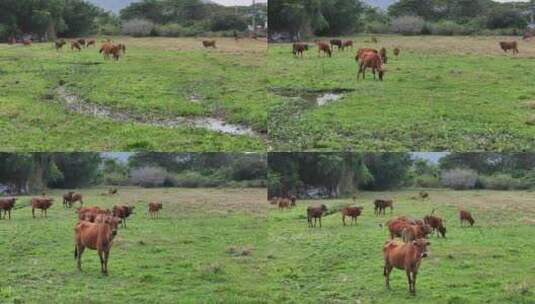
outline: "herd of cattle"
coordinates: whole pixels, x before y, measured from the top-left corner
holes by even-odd
[[[358,67],[357,81],[362,73],[362,79],[365,79],[365,73],[367,69],[371,69],[373,74],[374,79],[376,79],[376,72],[380,80],[382,81],[386,70],[384,66],[388,62],[387,49],[383,47],[379,50],[372,48],[359,48],[355,56]],[[318,50],[318,57],[325,56],[331,57],[336,48],[339,52],[343,52],[349,47],[352,51],[354,44],[352,40],[331,39],[329,43],[319,40],[315,40],[314,42]],[[294,56],[303,58],[304,52],[309,50],[311,46],[308,43],[292,43],[292,52]],[[499,43],[500,48],[507,53],[510,49],[514,55],[519,53],[517,41],[503,41]],[[401,51],[399,47],[395,47],[392,51],[395,56],[398,57]],[[372,37],[372,42],[376,43],[378,42],[377,38]],[[524,39],[526,40],[531,38],[533,36],[526,36],[525,34]]]
[[[427,238],[435,232],[438,238],[446,238],[446,232],[445,221],[440,217],[434,214],[435,210],[421,219],[417,219],[406,216],[399,216],[388,220],[384,226],[388,228],[391,239],[385,242],[383,247],[384,263],[384,274],[386,288],[390,288],[389,279],[391,271],[396,268],[406,271],[409,285],[409,292],[415,296],[416,290],[416,278],[420,264],[423,258],[427,257],[428,254],[427,247],[431,245]],[[324,203],[320,205],[307,207],[306,212],[308,227],[315,228],[318,221],[321,229],[321,219],[327,214],[328,208]],[[279,210],[289,209],[297,206],[295,194],[287,197],[274,197],[270,199],[270,204],[278,206]],[[351,224],[356,223],[358,217],[362,215],[364,207],[344,207],[340,209],[343,225],[346,226],[346,217],[351,217]],[[373,201],[375,216],[385,215],[385,210],[390,207],[390,213],[393,214],[394,202],[392,199],[381,198]],[[460,226],[468,225],[473,226],[475,222],[471,213],[464,209],[459,209]],[[419,198],[423,200],[430,198],[428,192],[419,192]],[[384,227],[381,223],[380,227]]]
[[[78,221],[75,226],[74,241],[75,241],[74,256],[77,262],[77,268],[81,271],[81,258],[83,253],[86,248],[97,251],[100,258],[101,268],[101,272],[107,276],[108,270],[108,259],[113,240],[117,234],[118,229],[120,225],[125,228],[127,219],[132,215],[135,207],[123,204],[119,205],[115,205],[112,209],[103,209],[97,206],[89,207],[83,207],[83,194],[71,191],[63,195],[63,208],[71,208],[77,201],[81,206],[76,211]],[[46,218],[48,209],[53,205],[54,199],[43,194],[42,196],[31,198],[30,203],[32,211],[32,216],[35,220],[35,209],[41,210],[41,216]],[[17,199],[16,197],[5,197],[0,199],[0,219],[11,219],[11,211],[14,209]],[[159,217],[159,212],[163,207],[162,202],[149,202],[148,207],[148,213],[151,218]],[[112,195],[117,194],[117,188],[111,188],[107,194]]]

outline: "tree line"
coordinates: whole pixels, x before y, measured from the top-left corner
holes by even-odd
[[[409,153],[360,153],[347,152],[343,153],[271,153],[268,160],[268,180],[269,196],[285,196],[291,194],[296,194],[302,197],[332,197],[349,196],[360,190],[382,191],[408,187],[451,188],[460,190],[465,189],[489,189],[506,190],[535,188],[535,154],[522,153],[514,154],[484,153],[453,153],[442,157],[438,163],[415,157]]]
[[[104,184],[109,185],[132,185],[146,187],[210,187],[223,186],[234,187],[265,186],[266,172],[266,160],[264,155],[258,154],[191,153],[136,153],[131,155],[126,162],[98,153],[87,153],[0,153],[0,193],[17,194],[39,193],[49,188],[71,189]]]
[[[278,33],[287,33],[294,39],[301,39],[306,36],[330,36],[347,35],[359,33],[437,34],[441,35],[474,34],[520,34],[525,30],[531,16],[530,12],[535,9],[535,0],[530,3],[501,3],[490,0],[400,0],[390,5],[386,11],[367,5],[364,1],[356,0],[334,0],[330,1],[312,0],[270,0],[268,10],[270,35]]]
[[[232,8],[203,2],[199,0],[146,0],[132,3],[120,12],[119,16],[104,10],[84,0],[49,0],[45,1],[31,0],[1,0],[0,5],[0,41],[4,41],[14,38],[19,40],[28,39],[43,41],[53,40],[59,37],[78,37],[98,34],[107,35],[127,34],[141,36],[192,36],[220,32],[230,36],[236,31],[246,31],[253,18],[253,10],[249,7],[240,7]],[[255,16],[257,24],[263,24],[267,16],[267,7],[261,3],[257,8]]]

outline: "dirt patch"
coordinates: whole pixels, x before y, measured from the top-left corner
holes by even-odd
[[[242,125],[229,124],[220,119],[209,117],[176,117],[171,119],[159,118],[150,118],[137,114],[126,111],[119,110],[103,105],[92,103],[68,91],[64,86],[60,86],[55,91],[61,105],[68,111],[100,118],[104,118],[123,123],[132,122],[153,126],[171,128],[182,127],[201,128],[217,132],[234,135],[259,136],[252,129],[246,126]]]
[[[289,98],[297,98],[306,101],[308,105],[315,106],[323,106],[335,101],[339,100],[343,97],[350,92],[355,91],[352,89],[345,89],[341,88],[328,90],[305,90],[283,89],[279,89],[275,88],[277,89],[272,89],[272,92],[277,95]]]

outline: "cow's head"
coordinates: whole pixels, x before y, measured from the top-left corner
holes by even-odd
[[[422,238],[411,241],[411,245],[414,246],[417,250],[418,254],[418,258],[424,258],[428,256],[427,246],[430,246],[431,244],[430,242],[425,239]]]
[[[327,212],[328,209],[327,209],[326,205],[322,204],[321,207],[322,212]]]
[[[446,238],[446,227],[440,226],[438,229],[441,235],[445,238]]]

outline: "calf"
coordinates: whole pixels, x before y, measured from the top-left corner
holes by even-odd
[[[80,205],[83,206],[83,197],[81,193],[78,193],[71,191],[63,195],[63,204],[65,208],[71,208],[74,203],[79,202],[80,202]]]
[[[85,47],[86,45],[86,40],[84,39],[78,39],[76,42],[81,46]]]
[[[393,54],[397,57],[398,57],[400,53],[400,49],[396,47],[395,49],[394,47]]]
[[[426,239],[418,239],[407,243],[402,243],[395,241],[387,241],[383,248],[383,253],[385,262],[384,269],[385,284],[386,288],[390,289],[389,278],[390,274],[394,267],[406,271],[409,287],[409,291],[412,295],[416,295],[416,279],[419,267],[422,259],[428,256],[427,247],[431,245]]]
[[[149,216],[150,214],[151,218],[159,218],[159,209],[160,211],[163,207],[163,204],[161,203],[154,202],[150,202],[148,206],[149,212]]]
[[[53,203],[53,199],[51,198],[40,197],[36,197],[31,199],[32,215],[33,218],[35,218],[35,209],[40,209],[41,211],[41,216],[43,216],[47,217],[47,210],[51,207]]]
[[[298,56],[299,54],[302,58],[305,50],[306,52],[309,48],[308,44],[298,43],[294,43],[292,47],[293,47],[293,51],[294,56]]]
[[[323,204],[319,206],[313,206],[315,207],[309,206],[307,209],[307,214],[308,226],[312,228],[312,227],[316,227],[316,222],[319,218],[319,223],[320,229],[322,225],[321,222],[322,217],[327,210],[327,207]],[[314,223],[312,223],[312,219],[314,219]]]
[[[63,48],[63,47],[66,43],[65,40],[61,39],[63,40],[55,41],[55,49],[59,51],[59,50]]]
[[[348,41],[344,41],[342,45],[342,50],[344,50],[346,48],[351,48],[353,51],[353,41],[351,40],[346,40]]]
[[[203,40],[202,43],[205,48],[207,48],[211,47],[215,49],[216,47],[216,41],[214,40]]]
[[[466,222],[468,222],[472,227],[475,222],[475,221],[472,216],[471,213],[463,209],[461,209],[459,214],[461,226],[464,226],[462,225]]]
[[[321,56],[321,52],[328,55],[330,57],[332,57],[332,52],[330,47],[329,44],[323,42],[317,41],[316,44],[318,48],[318,56]]]
[[[503,42],[499,42],[499,44],[501,48],[504,52],[506,52],[511,49],[514,55],[519,53],[518,48],[517,42],[515,41],[509,42],[505,42],[501,41]]]
[[[380,49],[379,54],[384,64],[387,64],[387,60],[388,60],[387,56],[387,52],[385,48],[384,47]]]
[[[2,210],[4,213],[3,217],[5,220],[7,215],[10,221],[11,215],[11,210],[13,209],[16,202],[17,198],[0,198],[0,221],[2,218]]]
[[[344,209],[343,207],[341,211],[343,224],[345,227],[346,223],[345,219],[347,215],[347,217],[351,217],[351,224],[353,224],[353,222],[357,223],[357,217],[361,215],[362,213],[363,207],[345,207]]]
[[[96,46],[96,42],[93,38],[92,40],[88,40],[86,46],[87,47],[92,46]]]
[[[72,51],[76,50],[81,51],[81,47],[79,43],[76,41],[71,41],[71,50],[74,50]]]
[[[442,218],[433,215],[429,215],[424,217],[424,222],[432,228],[434,233],[436,230],[437,236],[439,238],[441,234],[443,238],[446,238],[445,233],[446,235],[446,229],[443,223],[443,222]]]
[[[374,212],[376,215],[380,215],[381,213],[384,215],[385,215],[385,211],[388,206],[391,210],[391,215],[393,212],[393,200],[391,199],[376,199],[374,202]]]
[[[289,200],[290,198],[290,206],[291,208],[296,207],[296,203],[297,197],[294,195],[290,195]]]
[[[282,210],[286,208],[289,208],[290,204],[290,203],[289,199],[285,198],[278,200],[278,206],[279,210]]]
[[[381,57],[377,53],[370,52],[363,55],[359,65],[359,70],[357,76],[357,81],[362,72],[362,79],[365,80],[365,73],[367,68],[371,68],[373,73],[374,81],[376,78],[376,72],[378,72],[379,80],[383,81],[385,71]]]
[[[117,217],[121,218],[123,227],[126,228],[126,219],[132,214],[135,207],[133,206],[124,205],[120,205],[118,206],[114,206],[112,210],[112,214]]]
[[[343,48],[343,44],[342,40],[338,39],[333,39],[331,40],[330,41],[330,45],[333,51],[334,49],[334,47],[337,46],[339,50]]]
[[[100,259],[101,267],[101,271],[104,275],[108,275],[108,264],[109,254],[112,244],[112,242],[117,233],[118,226],[120,222],[120,219],[109,215],[102,215],[98,217],[98,222],[93,223],[85,221],[82,221],[76,224],[75,229],[75,242],[74,257],[77,261],[77,267],[80,272],[81,270],[81,257],[86,247],[93,250],[97,250]]]

